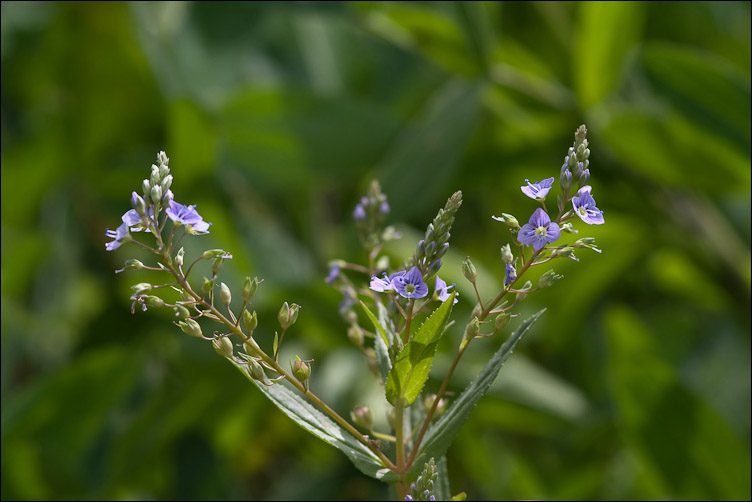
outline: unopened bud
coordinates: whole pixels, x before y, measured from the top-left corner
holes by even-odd
[[[220,287],[220,298],[223,304],[230,306],[232,296],[230,288],[223,282],[221,282]]]
[[[244,310],[242,317],[242,322],[243,328],[250,336],[255,329],[257,328],[258,322],[256,311],[251,314],[248,310]]]
[[[242,288],[242,296],[244,303],[249,303],[255,293],[258,286],[259,282],[258,278],[245,277]]]
[[[363,347],[364,339],[364,335],[362,329],[357,324],[353,324],[348,328],[347,333],[348,337],[351,342],[358,347],[361,348]]]
[[[480,323],[478,318],[474,317],[470,323],[466,326],[465,331],[463,338],[463,343],[467,343],[479,334],[480,330]]]
[[[163,192],[165,192],[169,189],[171,185],[173,180],[173,176],[172,175],[168,175],[163,178],[161,185]]]
[[[448,402],[445,398],[441,398],[438,403],[433,417],[434,419],[440,417],[446,410],[448,406]],[[437,397],[437,394],[428,394],[423,401],[423,405],[425,413],[428,413],[432,407]]]
[[[211,292],[214,285],[214,281],[215,280],[204,277],[203,279],[202,290],[203,293],[207,293]]]
[[[185,320],[177,323],[181,330],[187,334],[195,337],[202,338],[202,331],[200,326],[198,322],[190,318],[186,318]]]
[[[174,306],[175,316],[179,318],[184,319],[188,318],[190,315],[190,313],[188,309],[181,305]]]
[[[557,280],[561,279],[563,276],[555,273],[554,270],[549,270],[540,277],[538,285],[539,288],[544,288],[549,287]]]
[[[572,173],[567,166],[564,170],[563,168],[560,178],[560,183],[564,191],[568,191],[572,186]]]
[[[292,365],[292,373],[295,378],[302,383],[306,382],[310,376],[311,371],[309,366],[297,356],[296,356],[295,360]]]
[[[578,233],[578,232],[569,221],[565,223],[561,224],[560,227],[561,232],[570,233]]]
[[[233,256],[228,252],[222,249],[213,249],[205,251],[202,255],[202,259],[212,259],[216,258],[229,259]]]
[[[254,359],[250,359],[249,364],[249,370],[251,377],[255,380],[262,382],[266,382],[266,376],[263,368],[261,364]]]
[[[153,286],[151,284],[147,283],[139,283],[132,286],[131,285],[131,289],[134,291],[133,294],[135,296],[143,294],[151,290]]]
[[[145,198],[146,197],[150,197],[151,191],[151,186],[152,186],[149,180],[145,178],[142,182],[142,190]]]
[[[145,202],[142,197],[138,195],[134,190],[132,193],[132,206],[142,218],[145,214]]]
[[[570,258],[576,261],[580,261],[574,254],[574,248],[568,246],[563,248],[554,250],[551,255],[551,258],[557,258],[561,257],[566,258]]]
[[[603,252],[594,245],[595,239],[591,237],[586,237],[576,241],[573,246],[577,248],[588,248],[593,250],[599,253]]]
[[[504,223],[511,228],[515,230],[519,230],[520,226],[518,220],[512,215],[506,213],[502,213],[500,217],[495,216],[491,217],[496,220]]]
[[[531,282],[527,281],[517,294],[517,302],[521,302],[522,301],[527,297],[528,293],[532,288],[533,287]]]
[[[475,284],[477,277],[477,272],[468,255],[463,261],[462,264],[462,271],[465,278],[473,284]]]
[[[219,275],[218,274],[222,267],[224,262],[224,258],[214,258],[212,262],[212,272],[213,276]]]
[[[159,185],[155,185],[151,187],[151,191],[150,194],[152,202],[156,205],[158,205],[161,201],[161,200],[163,194],[162,189]]]
[[[505,264],[509,264],[513,263],[514,259],[514,257],[509,244],[505,244],[501,249],[501,254],[502,260]]]
[[[587,185],[586,184],[590,176],[590,174],[589,169],[584,169],[580,175],[578,180],[578,184],[581,186]]]
[[[176,266],[181,267],[182,267],[184,260],[184,256],[185,252],[183,247],[181,247],[176,254],[175,258],[175,262]]]
[[[162,307],[166,304],[165,303],[161,298],[153,295],[148,295],[144,298],[145,304],[149,307]]]
[[[295,323],[297,319],[300,306],[294,303],[290,305],[286,302],[284,302],[279,312],[278,316],[278,320],[280,324],[283,329],[287,329]]]
[[[144,268],[144,264],[140,260],[134,259],[128,259],[125,263],[123,268],[115,271],[117,274],[126,270],[135,270]]]
[[[218,354],[228,358],[232,357],[233,353],[233,345],[229,338],[225,336],[223,337],[217,338],[212,341],[212,346],[213,344],[215,350]]]
[[[370,409],[366,406],[357,406],[351,411],[350,415],[353,422],[357,426],[363,430],[370,431],[373,425],[374,418],[372,413]]]
[[[506,313],[501,313],[494,319],[495,330],[499,331],[505,328],[509,323],[511,319],[510,315]]]

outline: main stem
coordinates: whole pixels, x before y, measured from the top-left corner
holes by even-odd
[[[398,402],[394,409],[394,413],[396,444],[396,471],[401,479],[397,484],[398,500],[404,500],[407,493],[407,484],[406,475],[407,467],[405,461],[405,449],[404,426],[404,406],[402,402]]]

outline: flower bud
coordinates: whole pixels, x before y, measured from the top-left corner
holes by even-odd
[[[511,319],[510,315],[502,312],[496,317],[494,321],[495,329],[498,331],[504,329],[509,323]]]
[[[216,258],[227,259],[231,259],[232,255],[228,252],[224,250],[220,249],[212,249],[205,251],[202,255],[202,259],[212,259]]]
[[[196,337],[201,338],[203,337],[201,328],[198,322],[190,318],[186,318],[185,320],[177,323],[181,330],[187,334]]]
[[[254,295],[260,281],[256,278],[252,279],[249,277],[245,277],[242,288],[242,296],[244,303],[248,303]]]
[[[256,328],[258,324],[257,314],[255,310],[252,315],[248,310],[244,310],[242,317],[242,327],[250,336]]]
[[[142,182],[142,188],[144,196],[145,197],[150,197],[151,190],[151,186],[152,186],[149,180],[145,178]]]
[[[151,284],[147,283],[139,283],[132,286],[131,285],[131,289],[134,291],[133,294],[135,296],[143,294],[151,290],[153,286]]]
[[[202,292],[204,293],[208,293],[212,291],[214,285],[214,281],[215,280],[204,277],[202,287]]]
[[[496,219],[497,221],[501,221],[511,228],[515,230],[519,230],[520,226],[518,220],[512,215],[506,213],[502,213],[500,217],[493,216],[493,219]]]
[[[292,373],[295,378],[302,383],[306,382],[310,376],[311,371],[309,366],[297,356],[296,356],[295,360],[292,365]]]
[[[571,171],[567,167],[562,170],[560,178],[560,183],[564,192],[568,191],[572,186],[572,181],[573,179]]]
[[[572,245],[576,248],[588,248],[593,250],[599,253],[603,252],[596,247],[594,243],[595,239],[591,237],[586,237],[578,240]]]
[[[181,247],[176,254],[175,258],[175,262],[176,266],[181,267],[182,267],[184,260],[184,256],[185,252],[183,247]]]
[[[221,282],[220,287],[220,298],[223,304],[229,306],[231,302],[232,297],[230,288],[223,282]]]
[[[528,294],[528,293],[532,288],[533,287],[531,282],[527,281],[524,285],[519,291],[516,298],[517,302],[520,302],[524,300]]]
[[[115,271],[117,274],[126,270],[136,270],[144,268],[144,264],[139,260],[135,259],[128,259],[125,263],[123,268]]]
[[[160,151],[157,155],[157,159],[160,164],[168,165],[169,163],[169,159],[164,151]]]
[[[589,169],[584,169],[580,175],[578,181],[579,186],[583,186],[586,185],[590,175]]]
[[[374,418],[372,413],[370,409],[366,406],[356,406],[350,413],[351,418],[354,424],[361,429],[366,431],[370,431],[373,425]]]
[[[175,314],[177,318],[185,319],[189,317],[190,313],[188,309],[181,305],[178,305],[174,307]]]
[[[549,270],[540,277],[538,285],[540,289],[549,287],[557,280],[561,279],[563,276],[555,273],[554,270]]]
[[[362,329],[357,324],[353,324],[347,329],[347,334],[350,341],[359,348],[363,348],[364,339],[364,335]]]
[[[156,167],[158,166],[152,164],[151,168],[150,183],[152,188],[155,186],[159,185],[161,179],[159,171],[159,167]]]
[[[223,258],[216,258],[212,260],[212,275],[216,277],[221,269],[223,264],[224,260]]]
[[[470,323],[466,326],[464,335],[462,343],[465,344],[467,343],[479,334],[480,330],[480,323],[478,318],[474,317]]]
[[[138,195],[135,191],[133,191],[131,200],[132,206],[136,211],[143,219],[146,211],[145,206],[145,202],[142,197]]]
[[[266,376],[263,368],[261,364],[254,359],[249,359],[249,372],[252,378],[260,382],[266,382]]]
[[[564,257],[573,259],[575,261],[580,261],[574,254],[574,248],[567,246],[567,247],[556,249],[551,253],[551,258],[555,258]]]
[[[161,307],[165,306],[165,303],[160,297],[152,295],[148,295],[144,298],[145,304],[149,307]]]
[[[278,316],[278,320],[282,328],[286,329],[293,325],[296,321],[298,316],[298,312],[300,307],[294,303],[290,306],[287,302],[284,302],[279,312]]]
[[[153,186],[152,186],[150,194],[152,202],[156,205],[158,205],[161,201],[162,196],[163,194],[162,189],[159,185],[155,185]]]
[[[441,416],[446,410],[448,406],[448,402],[445,398],[441,398],[436,408],[433,418],[435,419]],[[436,394],[429,394],[425,396],[423,401],[423,405],[425,413],[429,412],[435,401],[437,396]]]
[[[477,271],[470,259],[468,255],[462,262],[462,271],[465,278],[473,284],[475,284],[477,277]]]
[[[514,259],[514,257],[509,244],[508,243],[501,247],[501,254],[502,260],[505,264],[509,264],[513,263]]]
[[[212,346],[213,344],[215,350],[218,354],[229,358],[233,356],[233,345],[229,338],[225,336],[223,337],[217,338],[212,341]]]
[[[560,227],[561,232],[570,233],[578,233],[578,232],[569,221],[565,223],[561,224]]]
[[[173,176],[172,175],[168,175],[163,178],[161,185],[163,192],[165,192],[169,189],[171,185],[173,180]]]

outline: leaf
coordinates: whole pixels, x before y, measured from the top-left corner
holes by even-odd
[[[379,459],[367,448],[353,437],[349,432],[326,416],[302,397],[280,383],[268,387],[258,382],[251,377],[246,365],[229,360],[242,373],[284,413],[299,425],[322,440],[343,452],[362,473],[384,482],[390,483],[398,480],[397,476],[383,465]]]
[[[445,325],[453,306],[453,300],[456,294],[454,291],[450,296],[423,324],[397,357],[387,379],[386,394],[387,400],[395,406],[399,401],[408,406],[413,403],[420,393],[427,379],[439,340],[443,334]]]
[[[369,318],[380,335],[381,335],[382,339],[387,347],[389,346],[389,340],[384,328],[380,323],[376,317],[361,300],[360,302],[362,307]]]
[[[543,314],[545,308],[523,322],[494,355],[475,380],[463,391],[459,397],[441,417],[428,430],[410,471],[410,475],[417,475],[425,462],[431,457],[438,458],[444,455],[452,441],[459,431],[472,410],[494,381],[503,364],[511,354],[519,341],[532,325]]]
[[[442,456],[437,463],[437,471],[438,477],[434,486],[434,494],[437,500],[449,500],[451,495],[448,472],[446,456]]]

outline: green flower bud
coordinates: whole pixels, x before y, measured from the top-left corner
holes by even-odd
[[[134,285],[130,287],[134,291],[133,295],[135,296],[138,295],[143,294],[151,290],[153,286],[151,284],[147,283],[139,283]]]
[[[309,366],[302,360],[297,356],[296,356],[295,360],[292,365],[292,373],[295,378],[302,383],[306,382],[310,376],[311,371]]]
[[[503,214],[499,217],[493,216],[493,219],[496,219],[497,221],[501,221],[511,228],[515,230],[519,230],[520,226],[517,219],[513,215],[505,213],[501,213]]]
[[[144,196],[145,200],[146,199],[150,198],[151,190],[151,186],[152,186],[149,180],[148,179],[144,179],[142,183],[142,188]]]
[[[570,222],[567,222],[560,225],[560,229],[562,232],[571,233],[577,233],[577,230],[574,229],[573,226]]]
[[[150,194],[152,202],[157,206],[160,202],[163,194],[162,189],[160,185],[156,185],[152,186]]]
[[[462,345],[466,344],[480,333],[480,322],[478,317],[474,317],[468,325],[466,326],[465,331],[463,338]]]
[[[551,255],[552,258],[557,258],[562,257],[574,259],[576,261],[578,261],[574,254],[574,247],[565,247],[563,248],[554,250]]]
[[[468,280],[473,284],[475,284],[477,277],[477,271],[470,259],[468,255],[462,262],[462,271],[464,276]]]
[[[433,417],[435,419],[441,416],[445,412],[448,407],[448,402],[445,398],[441,398],[437,406],[435,413]],[[433,405],[437,397],[437,394],[429,394],[424,397],[423,404],[424,410],[427,414]]]
[[[213,276],[217,276],[222,267],[224,260],[225,259],[219,258],[215,258],[212,262],[212,272]]]
[[[174,307],[175,314],[177,318],[178,317],[182,319],[187,319],[190,315],[190,313],[188,309],[181,305],[178,305]]]
[[[518,290],[522,292],[517,293],[517,301],[519,302],[523,301],[526,297],[528,293],[532,288],[533,287],[531,282],[527,280],[523,287]]]
[[[283,329],[287,329],[295,323],[297,319],[300,306],[294,303],[290,306],[287,302],[284,302],[280,310],[278,315],[278,319],[280,324]]]
[[[573,246],[576,248],[588,248],[593,250],[599,253],[603,252],[594,245],[595,239],[591,237],[586,237],[576,241]]]
[[[361,429],[366,431],[370,431],[373,425],[374,418],[372,413],[370,409],[366,406],[356,406],[350,413],[351,418],[354,424]]]
[[[211,259],[218,258],[229,259],[233,256],[228,252],[224,250],[220,249],[212,249],[205,251],[202,255],[202,259]]]
[[[364,335],[362,330],[359,325],[353,324],[347,329],[347,334],[350,341],[359,348],[363,348],[364,339]]]
[[[203,293],[207,293],[211,292],[214,285],[214,281],[215,280],[204,277],[202,287],[202,291]]]
[[[161,307],[165,306],[165,302],[159,297],[153,295],[149,295],[145,297],[145,304],[149,307]]]
[[[261,364],[254,359],[250,359],[249,364],[249,371],[252,378],[260,382],[266,382],[266,377],[264,369]]]
[[[163,178],[161,185],[163,192],[165,192],[169,189],[171,185],[173,180],[173,176],[172,175],[168,175]]]
[[[233,356],[233,350],[234,348],[230,338],[225,336],[212,340],[212,344],[216,352],[220,355],[229,358]]]
[[[201,338],[203,337],[201,328],[198,322],[190,318],[186,318],[185,320],[177,323],[181,330],[187,334],[196,337]]]
[[[249,303],[255,293],[257,288],[260,281],[255,276],[252,280],[250,277],[245,277],[242,288],[242,296],[244,303]]]
[[[144,264],[140,260],[134,259],[128,259],[125,263],[123,268],[115,271],[117,274],[126,270],[135,270],[144,268]]]
[[[505,313],[501,313],[494,319],[495,330],[499,331],[505,328],[509,323],[511,319],[511,316]]]
[[[220,287],[220,298],[223,304],[227,306],[230,306],[232,296],[230,288],[223,282],[221,282]]]
[[[184,256],[185,252],[183,247],[181,247],[176,254],[175,259],[175,263],[177,267],[182,267],[184,260]]]
[[[242,317],[242,322],[243,328],[250,336],[255,329],[257,328],[258,322],[256,311],[251,314],[248,310],[244,310]]]
[[[512,264],[514,260],[514,257],[509,244],[505,244],[501,249],[501,255],[502,259],[505,264]]]
[[[540,289],[549,287],[557,280],[561,279],[563,276],[555,273],[554,270],[549,270],[540,277],[538,285]]]

